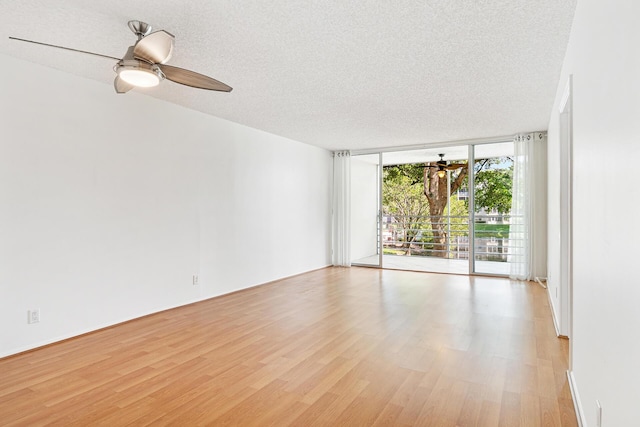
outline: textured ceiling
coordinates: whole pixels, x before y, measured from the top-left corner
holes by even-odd
[[[105,83],[105,91],[112,91],[113,61],[106,59],[8,40],[13,36],[121,57],[136,38],[127,27],[128,19],[142,20],[176,35],[176,49],[169,64],[193,70],[219,79],[235,88],[230,94],[197,90],[166,81],[156,89],[136,90],[160,99],[292,139],[330,149],[357,149],[413,145],[498,136],[547,128],[576,0],[451,0],[346,2],[342,0],[305,1],[275,0],[267,2],[231,1],[119,0],[100,2],[85,0],[0,0],[0,52]]]

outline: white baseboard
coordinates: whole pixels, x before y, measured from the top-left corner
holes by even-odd
[[[568,370],[567,375],[575,411],[579,427],[587,427],[586,421],[584,418],[584,411],[583,411],[578,391],[577,386],[573,372]]]

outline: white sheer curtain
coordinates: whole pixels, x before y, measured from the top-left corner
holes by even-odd
[[[546,277],[546,217],[547,213],[546,202],[547,189],[546,184],[546,132],[536,132],[531,134],[517,135],[514,140],[514,163],[509,254],[508,260],[510,264],[510,278],[520,280],[532,280],[536,277]]]
[[[346,151],[334,152],[333,173],[333,192],[332,215],[332,264],[335,266],[342,266],[349,267],[351,264],[350,236],[351,204],[351,157],[350,152]]]

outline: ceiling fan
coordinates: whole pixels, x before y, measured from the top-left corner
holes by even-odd
[[[116,74],[114,85],[116,92],[120,94],[125,93],[135,87],[152,87],[157,85],[164,79],[195,88],[217,91],[229,92],[233,89],[224,83],[207,76],[188,70],[165,64],[172,57],[175,36],[163,30],[152,32],[152,27],[144,22],[133,20],[128,22],[129,29],[138,37],[137,43],[129,47],[125,55],[121,58],[35,41],[13,37],[8,37],[12,40],[26,42],[78,52],[108,58],[118,61],[114,67]]]
[[[464,163],[458,163],[448,164],[444,159],[445,154],[437,154],[441,158],[433,165],[426,165],[423,167],[430,168],[437,168],[437,174],[439,178],[444,178],[446,171],[450,170],[454,170],[468,166]]]

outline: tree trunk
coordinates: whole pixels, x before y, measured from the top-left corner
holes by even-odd
[[[431,256],[448,258],[448,241],[449,237],[446,230],[446,222],[443,214],[448,202],[448,194],[447,187],[449,186],[448,173],[441,178],[437,174],[438,170],[436,161],[425,165],[433,167],[424,167],[424,192],[429,204],[429,211],[433,244],[433,252]],[[467,172],[467,167],[459,169],[461,170],[455,175],[451,184],[451,194],[458,190],[463,182]]]

